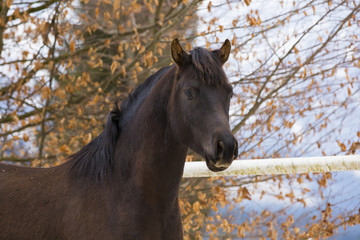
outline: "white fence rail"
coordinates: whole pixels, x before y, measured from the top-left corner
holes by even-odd
[[[197,177],[226,176],[253,175],[282,174],[304,173],[313,172],[347,171],[352,170],[360,170],[360,155],[347,155],[345,156],[330,156],[312,157],[290,158],[265,159],[259,160],[235,160],[227,170],[220,172],[211,172],[207,167],[205,162],[186,162],[183,176],[184,178]]]

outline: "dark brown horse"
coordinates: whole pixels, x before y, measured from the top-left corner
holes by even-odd
[[[229,123],[229,106],[232,89],[221,66],[228,60],[231,44],[227,39],[220,49],[211,51],[201,48],[195,48],[187,55],[176,38],[171,45],[171,52],[175,65],[163,68],[151,76],[122,103],[120,109],[116,108],[109,114],[104,131],[80,151],[69,157],[69,161],[59,166],[50,168],[31,168],[0,164],[0,239],[50,239],[87,239],[150,239],[182,239],[182,227],[178,199],[179,186],[182,176],[186,154],[189,147],[205,158],[208,168],[213,171],[220,171],[227,168],[237,154],[237,142],[230,132]]]

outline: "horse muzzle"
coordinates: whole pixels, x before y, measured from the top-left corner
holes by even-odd
[[[215,172],[220,171],[222,171],[228,168],[231,164],[233,160],[237,158],[238,152],[238,143],[234,136],[230,134],[228,135],[214,138],[213,145],[213,149],[214,149],[213,153],[208,155],[206,154],[205,158],[207,165],[210,170]]]

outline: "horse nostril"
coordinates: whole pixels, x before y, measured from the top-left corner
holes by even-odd
[[[236,159],[238,155],[238,143],[239,142],[235,141],[235,146],[233,154],[233,159]]]
[[[222,159],[224,154],[225,148],[225,143],[224,145],[223,141],[219,140],[221,141],[218,141],[217,145],[217,149],[216,156],[217,160],[218,160]]]

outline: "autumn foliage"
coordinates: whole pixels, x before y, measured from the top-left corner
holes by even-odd
[[[134,88],[161,67],[171,64],[168,45],[174,37],[178,37],[187,50],[198,46],[216,49],[227,37],[232,43],[232,57],[224,67],[235,89],[230,113],[232,131],[239,141],[239,158],[260,158],[350,154],[360,153],[360,78],[360,47],[359,43],[360,5],[357,1],[256,1],[142,0],[138,1],[102,0],[59,1],[47,0],[25,2],[17,0],[0,0],[0,161],[37,167],[46,167],[61,164],[68,155],[78,150],[101,132],[106,115],[116,100],[124,98]],[[357,207],[334,212],[338,205],[331,200],[336,194],[327,190],[337,180],[331,173],[271,176],[251,176],[231,178],[187,179],[183,181],[181,191],[181,205],[186,239],[240,239],[325,239],[360,223],[360,196],[352,197],[346,201],[357,202]],[[266,200],[279,202],[282,207],[258,209],[252,203]],[[309,207],[312,198],[321,200]],[[187,159],[198,160],[191,153]]]

